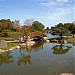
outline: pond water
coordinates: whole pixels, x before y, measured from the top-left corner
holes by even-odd
[[[50,38],[60,37],[61,36],[53,35],[49,33],[47,34],[46,32],[47,37]]]
[[[74,72],[75,74],[74,66],[75,68],[75,55],[74,57],[75,46],[74,46],[71,44],[63,44],[49,43],[45,43],[45,44],[41,42],[40,43],[35,45],[31,47],[27,47],[27,49],[14,50],[2,53],[1,55],[0,53],[0,75],[59,75],[61,73],[71,73],[75,75]]]

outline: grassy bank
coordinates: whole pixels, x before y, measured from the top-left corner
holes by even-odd
[[[71,38],[66,41],[69,43],[75,43],[75,38]]]
[[[14,38],[4,37],[0,37],[0,40],[11,41],[16,40]]]
[[[9,50],[9,49],[18,45],[20,44],[17,43],[7,43],[7,47],[5,48],[0,48],[1,49],[5,50]]]

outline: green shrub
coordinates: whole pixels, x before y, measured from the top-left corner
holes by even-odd
[[[8,37],[8,33],[6,32],[5,31],[2,35],[2,37]]]
[[[47,35],[45,34],[43,34],[43,37],[47,37]]]
[[[17,36],[22,34],[19,32],[8,32],[8,36]]]

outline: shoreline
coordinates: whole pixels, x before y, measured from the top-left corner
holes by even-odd
[[[11,50],[21,48],[21,46],[26,46],[26,44],[30,45],[34,45],[36,43],[34,41],[28,42],[24,42],[23,40],[20,44],[19,41],[20,40],[14,40],[10,41],[6,41],[7,45],[9,42],[10,46],[9,48],[9,44],[7,48],[0,48],[0,49],[5,50]],[[68,36],[64,36],[64,37],[66,41],[67,42],[63,44],[69,44],[70,43],[74,45],[75,45],[75,38],[74,37],[70,37],[70,39]],[[50,41],[48,39],[50,38],[46,37],[42,37],[44,38],[44,42],[50,43]],[[58,43],[57,41],[56,43]],[[13,46],[12,47],[12,45],[13,45]]]

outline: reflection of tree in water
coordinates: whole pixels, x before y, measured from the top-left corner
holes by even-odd
[[[43,49],[43,46],[44,42],[40,41],[35,44],[36,45],[31,46],[31,50],[33,51],[37,51]]]
[[[58,45],[57,45],[52,48],[53,51],[54,49],[53,54],[65,54],[73,47],[69,46],[66,46],[62,44]]]
[[[20,56],[18,61],[17,64],[20,65],[25,64],[23,65],[27,64],[31,64],[31,60],[30,62],[31,58],[31,56],[29,55],[26,56],[24,53],[25,51],[25,47],[23,50],[23,47],[20,51],[21,56]],[[43,49],[43,42],[37,42],[36,44],[32,46],[30,45],[26,45],[26,49],[29,54],[30,52],[40,50],[42,47]]]
[[[20,56],[18,61],[17,64],[20,65],[24,64],[24,65],[28,63],[29,64],[31,64],[31,60],[30,62],[31,56],[29,55],[26,56],[25,53],[24,55],[20,49],[20,52],[21,56]]]
[[[26,49],[29,54],[31,51],[31,45],[26,45]]]
[[[10,54],[10,52],[2,52],[0,55],[0,65],[4,64],[8,64],[13,62],[13,59],[11,58],[13,58]]]

